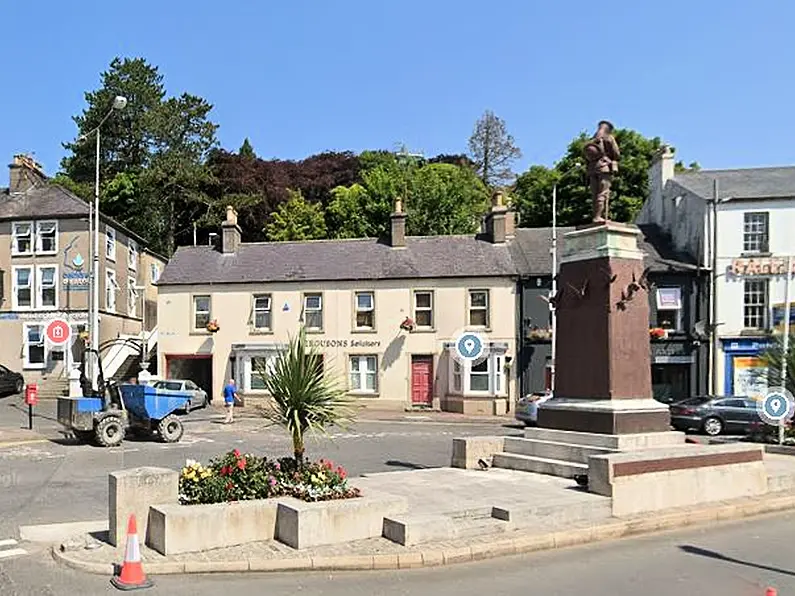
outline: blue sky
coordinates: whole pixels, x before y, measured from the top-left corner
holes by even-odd
[[[4,61],[3,91],[0,95],[0,156],[8,162],[14,153],[32,152],[53,175],[63,154],[60,143],[74,137],[72,117],[84,107],[83,92],[98,86],[99,76],[115,55],[144,57],[161,69],[169,93],[192,92],[211,101],[222,147],[236,150],[247,135],[260,156],[296,159],[325,150],[392,148],[401,143],[427,154],[464,151],[475,120],[487,108],[504,118],[524,153],[517,169],[558,159],[573,136],[604,118],[674,144],[679,158],[713,168],[795,164],[795,37],[795,3],[781,0],[614,1],[462,0],[309,0],[271,1],[145,0],[112,2],[41,0],[4,3],[0,41]]]

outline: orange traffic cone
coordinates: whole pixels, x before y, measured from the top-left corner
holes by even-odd
[[[127,540],[124,561],[119,576],[114,576],[111,580],[112,585],[121,590],[133,590],[151,587],[154,583],[147,578],[143,570],[137,531],[137,527],[135,515],[130,515],[128,523]]]

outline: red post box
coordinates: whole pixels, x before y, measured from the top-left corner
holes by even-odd
[[[25,399],[25,403],[30,406],[37,405],[38,403],[38,387],[36,383],[31,383],[26,386]]]

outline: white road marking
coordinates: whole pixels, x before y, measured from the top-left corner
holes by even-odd
[[[15,556],[27,555],[29,553],[25,550],[20,548],[14,548],[16,549],[4,550],[0,550],[0,559],[7,558]]]
[[[12,548],[5,550],[0,550],[0,559],[8,558],[23,555],[27,555],[28,553],[25,549],[19,548]],[[17,540],[13,539],[4,539],[0,541],[0,548],[10,546],[14,546],[18,544]]]

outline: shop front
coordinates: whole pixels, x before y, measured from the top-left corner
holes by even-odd
[[[694,385],[697,379],[696,366],[696,354],[692,342],[685,340],[664,340],[651,343],[652,377],[652,386],[654,398],[665,403],[680,401],[692,396],[697,389]]]
[[[767,368],[760,356],[773,344],[769,340],[762,338],[731,338],[722,340],[723,350],[725,359],[724,374],[724,394],[729,395],[759,398],[764,395],[768,387]]]

